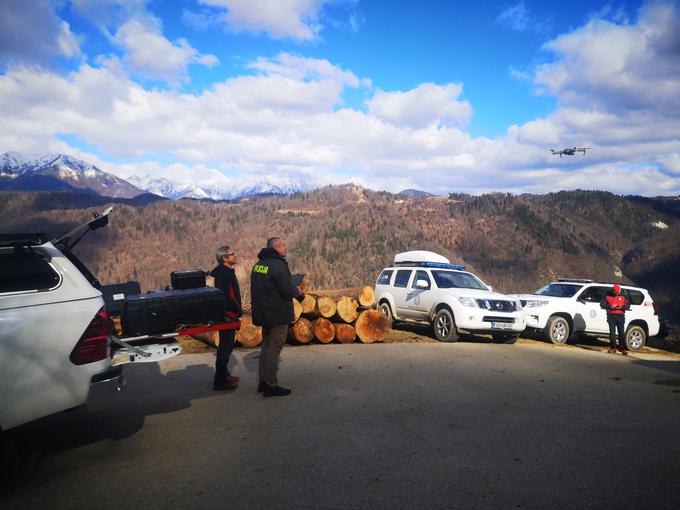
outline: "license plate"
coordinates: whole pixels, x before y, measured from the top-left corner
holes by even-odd
[[[511,329],[513,324],[507,323],[491,322],[491,326],[492,328],[503,329]]]

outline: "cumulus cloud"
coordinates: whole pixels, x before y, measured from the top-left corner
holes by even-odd
[[[78,38],[72,32],[68,23],[60,19],[55,12],[52,3],[47,0],[40,0],[32,2],[26,2],[22,0],[4,0],[0,4],[0,60],[0,64],[17,61],[23,63],[41,64],[47,62],[51,57],[60,56],[70,58],[80,56],[80,50]]]
[[[244,32],[265,33],[275,39],[289,38],[301,41],[315,40],[323,27],[319,22],[320,12],[324,4],[329,3],[329,0],[259,0],[255,2],[248,0],[201,0],[201,4],[226,10],[220,17],[230,29],[236,32]]]
[[[182,81],[188,81],[187,66],[191,64],[199,64],[211,67],[218,63],[218,59],[211,55],[201,55],[182,38],[175,45],[163,36],[158,23],[146,24],[136,19],[131,19],[122,25],[115,34],[114,41],[126,50],[124,60],[131,70],[139,75],[149,78],[162,80],[174,85]]]
[[[468,101],[459,101],[463,88],[461,84],[454,84],[438,85],[431,83],[426,83],[406,92],[388,92],[378,91],[367,103],[368,111],[376,117],[397,125],[408,126],[415,129],[427,127],[432,124],[463,127],[467,124],[472,114],[472,108]]]
[[[543,20],[539,20],[533,16],[523,0],[507,7],[497,16],[496,21],[499,25],[505,26],[514,31],[523,32],[530,30],[539,33],[545,32],[551,27],[552,23],[550,19]]]
[[[146,88],[129,77],[129,66],[146,66],[163,79],[182,76],[188,64],[204,57],[187,45],[166,42],[144,16],[123,22],[114,34],[128,50],[125,57],[107,56],[64,76],[44,70],[15,66],[0,76],[0,150],[43,152],[66,134],[75,136],[104,153],[143,161],[130,166],[103,162],[101,168],[123,175],[170,176],[182,182],[225,183],[224,178],[245,180],[260,175],[284,175],[322,184],[349,181],[376,189],[422,188],[436,193],[493,191],[536,192],[597,186],[622,193],[663,194],[680,193],[680,127],[678,117],[677,13],[672,4],[655,4],[644,9],[635,23],[618,24],[598,19],[545,45],[556,60],[535,70],[534,81],[556,97],[559,107],[546,117],[508,128],[506,135],[493,139],[472,136],[464,130],[472,114],[472,107],[463,97],[462,83],[425,83],[408,90],[386,91],[372,88],[371,81],[329,61],[284,53],[246,63],[248,73],[227,79],[197,93]],[[555,158],[548,149],[586,145],[594,148],[585,156]],[[358,89],[367,97],[364,108],[347,107],[342,100],[348,89]],[[163,49],[173,56],[169,68],[154,68],[150,55]],[[164,165],[145,160],[158,153],[178,158],[185,164]],[[150,54],[140,51],[146,41]]]

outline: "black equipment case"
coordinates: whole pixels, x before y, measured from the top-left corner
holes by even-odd
[[[190,325],[225,322],[225,297],[221,290],[210,287],[203,288],[165,291],[155,291],[131,297],[125,300],[125,312],[123,318],[123,330],[126,336],[137,336],[173,332],[181,325]]]
[[[206,274],[204,271],[195,269],[188,270],[174,271],[171,274],[171,284],[173,289],[177,290],[198,288],[206,286]]]
[[[125,300],[131,296],[141,294],[140,284],[136,281],[130,281],[125,283],[106,285],[102,286],[99,290],[102,292],[102,296],[105,302],[107,310],[111,316],[123,316]]]

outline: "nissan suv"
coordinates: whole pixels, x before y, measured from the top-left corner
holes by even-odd
[[[517,295],[527,314],[527,327],[555,344],[564,344],[573,335],[584,337],[607,337],[609,332],[605,309],[600,306],[601,301],[612,289],[613,283],[598,283],[588,279],[558,278],[557,282],[552,282],[538,290],[533,294]],[[630,351],[639,351],[645,344],[647,339],[658,334],[660,329],[658,308],[646,289],[627,285],[621,285],[621,292],[630,304],[630,308],[625,314],[625,342]]]
[[[495,292],[473,273],[464,270],[464,266],[452,265],[448,259],[435,253],[426,251],[411,251],[397,254],[392,265],[383,269],[377,279],[375,286],[377,307],[391,320],[431,324],[437,339],[444,342],[452,342],[458,340],[461,333],[482,334],[491,334],[493,341],[500,343],[514,343],[526,326],[525,316],[518,299]]]

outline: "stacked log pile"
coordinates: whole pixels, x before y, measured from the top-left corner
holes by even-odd
[[[362,343],[372,343],[386,340],[391,330],[391,323],[387,317],[375,308],[375,293],[372,287],[365,286],[334,290],[308,290],[301,302],[293,298],[294,320],[289,329],[288,342],[300,345],[309,344],[314,341],[324,344],[333,343],[351,343],[358,340]],[[241,320],[241,328],[236,335],[236,339],[243,347],[255,347],[262,342],[262,328],[254,325],[249,317],[243,316]],[[219,345],[219,334],[201,335],[201,339],[212,345]]]

